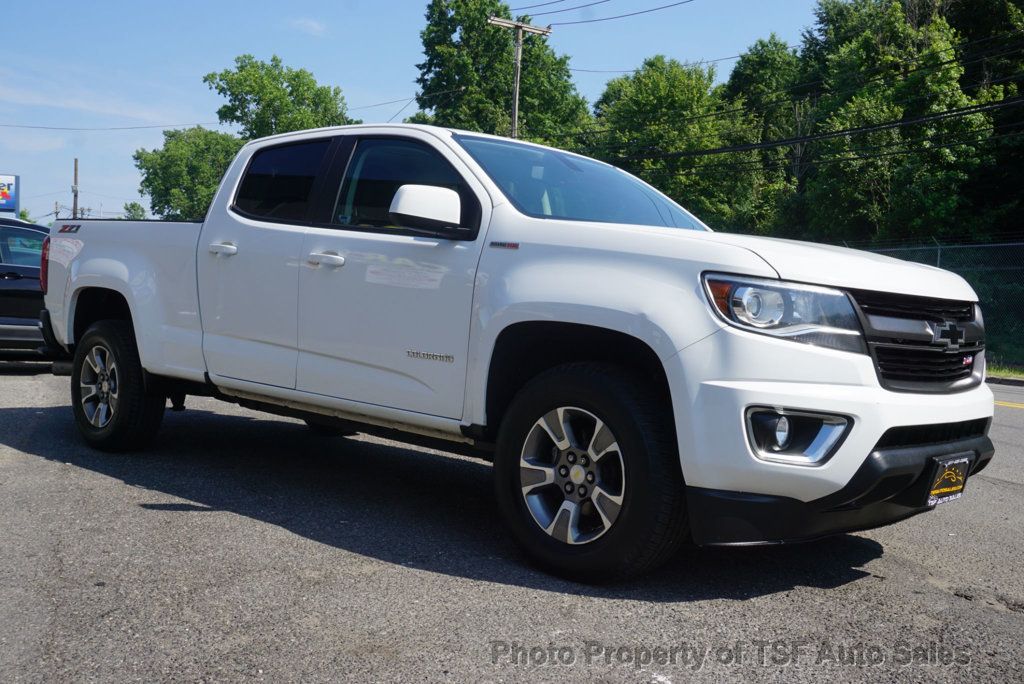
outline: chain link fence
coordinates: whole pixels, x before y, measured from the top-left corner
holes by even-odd
[[[965,244],[953,245],[939,244],[878,248],[868,248],[874,252],[897,258],[939,267],[959,274],[969,282],[979,296],[986,325],[986,359],[988,363],[1024,368],[1024,242],[1007,242],[995,244]]]

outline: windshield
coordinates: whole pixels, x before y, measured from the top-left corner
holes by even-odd
[[[519,211],[532,217],[627,224],[674,227],[695,230],[707,230],[698,220],[667,198],[637,179],[610,165],[562,152],[513,142],[456,134],[455,139],[467,150]]]

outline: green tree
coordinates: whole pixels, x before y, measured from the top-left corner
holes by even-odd
[[[806,187],[808,230],[817,240],[878,239],[913,236],[924,238],[960,233],[969,208],[964,201],[964,184],[988,156],[989,116],[980,113],[839,137],[815,144],[816,168]],[[822,38],[829,51],[823,73],[825,92],[818,103],[822,131],[836,131],[901,120],[908,121],[978,103],[959,86],[964,67],[952,60],[958,36],[935,8],[926,14],[923,3],[914,5],[913,22],[908,17],[904,3],[897,1],[855,0],[836,16],[855,25],[818,25],[819,36],[843,36],[844,42]],[[821,5],[831,7],[835,0],[826,0]]]
[[[728,109],[740,108],[749,112],[755,137],[749,142],[759,142],[798,137],[812,126],[813,108],[803,101],[793,99],[790,91],[798,82],[801,67],[797,51],[773,33],[766,39],[756,41],[737,61],[723,89],[723,96],[729,100]],[[778,233],[782,220],[781,211],[796,192],[806,167],[803,158],[804,147],[797,145],[792,147],[780,147],[761,150],[755,155],[763,165],[736,166],[735,174],[746,178],[744,185],[750,189],[749,206],[746,216],[751,232]]]
[[[964,91],[981,100],[995,100],[1020,96],[1024,89],[1024,53],[1020,50],[1019,42],[1024,31],[1024,4],[1019,0],[974,0],[952,3],[945,17],[963,40],[957,54],[964,66],[961,82]],[[964,190],[965,200],[975,211],[971,225],[979,232],[993,235],[1019,231],[1021,213],[1024,209],[1024,135],[1020,134],[1020,110],[1015,106],[991,114],[996,132],[1002,135],[998,144],[992,146],[991,158],[971,176]]]
[[[252,139],[291,131],[357,123],[348,117],[346,104],[340,88],[336,86],[319,85],[312,74],[308,70],[285,67],[278,56],[274,55],[268,63],[247,54],[236,57],[234,68],[208,74],[203,78],[205,84],[228,100],[217,112],[220,122],[238,124],[243,138]]]
[[[131,202],[125,203],[123,208],[125,220],[145,220],[146,216],[146,212],[144,206],[138,202]]]
[[[189,129],[165,131],[163,148],[151,150],[140,149],[134,155],[135,164],[142,175],[140,192],[149,196],[153,213],[167,220],[198,219],[204,217],[222,176],[244,142],[231,134],[212,131],[198,126]]]
[[[23,221],[27,222],[31,222],[29,211],[26,209],[20,209],[18,213],[18,218]]]
[[[421,33],[425,60],[416,66],[421,71],[417,81],[421,90],[416,99],[421,111],[412,117],[412,121],[505,135],[510,131],[513,88],[513,31],[487,24],[489,16],[511,17],[508,6],[497,0],[431,0],[426,11],[427,24]],[[524,41],[520,96],[520,137],[541,138],[579,129],[589,120],[586,101],[577,91],[572,81],[567,56],[557,56],[543,36],[528,33]]]
[[[595,105],[597,134],[587,137],[588,153],[621,166],[652,183],[716,228],[741,228],[747,225],[751,209],[750,188],[743,185],[743,175],[733,174],[720,158],[700,159],[685,155],[690,152],[727,145],[752,135],[753,122],[742,114],[715,115],[723,108],[720,90],[714,87],[715,73],[713,66],[687,65],[660,55],[648,59],[632,74],[612,79]],[[728,161],[750,161],[753,157],[746,153]]]

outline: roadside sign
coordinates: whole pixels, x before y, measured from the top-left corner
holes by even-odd
[[[19,210],[20,188],[20,180],[19,176],[6,174],[0,174],[0,212],[12,212],[17,214]]]

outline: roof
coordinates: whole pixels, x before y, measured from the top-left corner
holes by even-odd
[[[4,226],[21,228],[49,233],[49,228],[45,226],[40,225],[14,218],[0,217],[0,226]]]
[[[394,123],[363,123],[349,125],[300,130],[277,134],[247,141],[246,146],[265,143],[269,141],[278,140],[314,133],[323,133],[355,131],[371,129],[417,130],[431,133],[435,135],[442,134],[446,136],[468,136],[491,139],[497,141],[520,144],[570,155],[615,168],[614,165],[577,153],[543,144],[486,133],[424,124]]]

